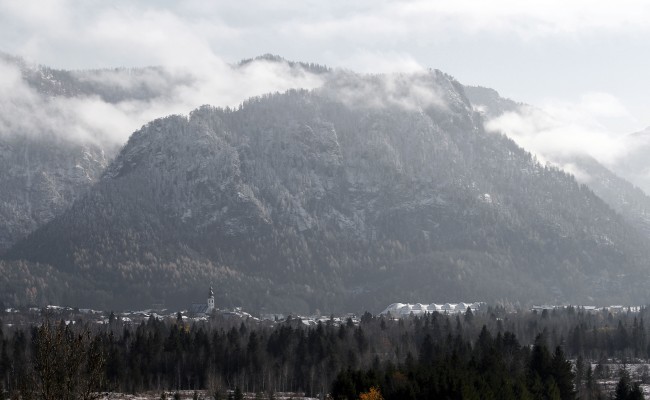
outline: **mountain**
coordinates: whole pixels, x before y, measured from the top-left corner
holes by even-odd
[[[650,193],[650,162],[648,156],[650,153],[650,127],[643,130],[626,136],[623,139],[629,152],[625,157],[620,160],[612,167],[617,174],[623,176],[635,185],[642,189],[646,193]]]
[[[32,138],[17,136],[10,136],[0,138],[0,189],[0,252],[18,240],[63,212],[97,180],[109,162],[102,149],[95,146],[70,143],[51,138]]]
[[[476,110],[486,119],[491,119],[502,115],[508,112],[518,112],[520,108],[526,104],[516,102],[507,98],[501,97],[497,91],[493,89],[480,86],[464,86],[464,92],[474,108]]]
[[[578,170],[587,177],[585,184],[617,212],[621,214],[628,223],[650,238],[650,197],[643,191],[629,182],[605,167],[594,159],[587,156],[576,156],[559,161],[571,168]]]
[[[7,87],[0,100],[3,110],[0,120],[0,202],[0,253],[35,229],[43,225],[64,211],[98,179],[109,162],[110,154],[117,149],[99,145],[95,142],[72,140],[61,134],[67,127],[40,123],[42,109],[32,106],[40,101],[44,104],[50,99],[71,94],[73,86],[62,71],[57,71],[42,67],[29,67],[20,59],[0,54],[0,62],[5,67],[16,68],[21,75],[16,79],[25,84]],[[23,124],[16,124],[13,113],[19,108],[27,111]]]
[[[160,67],[99,69],[89,70],[67,70],[52,68],[47,66],[30,64],[21,58],[0,52],[0,65],[15,68],[19,71],[21,80],[37,94],[46,98],[84,98],[96,96],[109,103],[117,103],[129,100],[151,100],[158,97],[168,96],[179,85],[186,83],[192,78],[175,76],[165,69]]]
[[[630,171],[637,170],[642,179],[635,179],[631,182],[643,182],[643,166],[647,160],[646,156],[640,158],[640,154],[646,154],[642,145],[627,147],[640,149],[634,152],[638,157],[626,157],[627,173],[624,167],[613,165],[613,171],[600,163],[592,157],[584,155],[571,155],[543,154],[543,156],[563,168],[576,173],[580,180],[617,212],[621,214],[628,223],[650,238],[650,198],[647,194],[625,178],[634,175]],[[465,92],[473,106],[487,119],[496,118],[507,112],[520,113],[521,107],[531,107],[502,97],[496,91],[488,88],[467,86]],[[626,139],[627,140],[636,140],[642,143],[647,140],[650,147],[650,133],[646,136],[641,132]]]
[[[9,249],[4,259],[51,265],[58,273],[76,277],[79,286],[65,293],[65,302],[108,308],[147,305],[161,300],[180,307],[198,299],[210,282],[216,287],[217,306],[239,305],[272,311],[375,310],[396,300],[413,301],[498,300],[596,302],[646,301],[647,241],[589,189],[559,169],[543,165],[504,135],[484,132],[482,116],[475,112],[461,84],[439,70],[416,74],[362,75],[338,70],[330,74],[323,88],[312,91],[293,91],[250,99],[235,110],[202,106],[187,117],[177,115],[155,120],[134,133],[95,186],[71,208]]]
[[[90,99],[97,98],[110,105],[122,102],[145,101],[168,95],[180,82],[162,68],[154,68],[69,71],[27,64],[23,59],[0,53],[0,68],[3,72],[3,92],[0,100],[0,169],[0,254],[17,241],[63,212],[97,180],[119,149],[120,144],[108,141],[96,134],[78,110]]]
[[[224,91],[224,82],[241,81],[238,90],[242,99],[245,94],[263,92],[296,85],[311,86],[321,81],[317,76],[330,73],[329,68],[315,64],[289,62],[277,56],[265,55],[233,65],[218,64],[218,71],[204,72],[162,67],[100,69],[71,71],[30,64],[21,58],[0,52],[0,163],[3,173],[0,177],[0,253],[27,234],[62,212],[96,180],[126,140],[132,130],[153,118],[178,110],[185,111],[202,103],[196,99],[211,93]],[[232,102],[236,96],[229,94],[210,100]],[[205,89],[214,86],[220,89]]]

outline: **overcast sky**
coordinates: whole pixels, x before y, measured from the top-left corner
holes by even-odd
[[[437,68],[449,73],[463,83],[495,88],[504,96],[557,111],[577,111],[579,118],[613,134],[630,133],[650,125],[650,78],[650,2],[629,0],[600,2],[581,0],[546,0],[537,2],[517,0],[392,1],[378,0],[262,0],[213,1],[201,0],[166,1],[44,0],[0,0],[0,51],[22,56],[31,61],[55,67],[76,69],[125,66],[168,65],[212,65],[216,59],[231,62],[267,53],[279,54],[287,59],[314,62],[366,72],[409,71],[424,68]]]

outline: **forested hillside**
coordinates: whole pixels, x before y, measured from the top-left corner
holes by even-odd
[[[82,133],[78,125],[83,118],[77,115],[77,109],[73,115],[65,115],[57,105],[69,99],[87,99],[97,95],[106,101],[114,102],[137,98],[149,98],[158,95],[145,85],[143,76],[151,73],[146,70],[134,70],[132,74],[133,85],[128,89],[107,78],[111,71],[96,71],[74,72],[29,65],[22,59],[0,53],[0,66],[4,76],[3,91],[0,103],[2,110],[0,114],[0,208],[0,253],[31,232],[62,213],[93,184],[97,181],[119,147],[105,138],[93,137],[92,126],[82,121]],[[142,85],[135,84],[139,78],[143,80]],[[79,109],[85,105],[80,102],[75,108]]]
[[[621,161],[623,165],[614,164],[609,169],[587,154],[543,154],[541,155],[560,167],[576,174],[576,177],[617,212],[631,225],[650,238],[650,197],[641,189],[622,177],[644,176],[644,166],[640,154],[644,154],[644,149],[646,138],[641,131],[637,134],[628,136],[625,140],[638,141],[637,146],[629,146],[633,153],[625,157],[626,161]],[[473,106],[485,117],[486,121],[502,116],[506,113],[525,114],[530,111],[533,107],[501,97],[498,92],[489,88],[466,86],[465,92]],[[644,182],[638,177],[631,182]]]
[[[337,71],[320,90],[294,91],[251,99],[235,110],[203,107],[186,116],[173,116],[156,120],[134,133],[93,190],[64,214],[11,249],[5,257],[43,263],[90,283],[93,293],[70,291],[67,301],[88,302],[97,307],[145,305],[162,298],[172,304],[187,304],[196,290],[202,291],[208,281],[217,286],[217,304],[277,310],[376,310],[394,301],[495,300],[601,302],[646,302],[647,241],[588,189],[557,168],[542,165],[506,137],[484,131],[481,117],[474,112],[459,82],[437,70],[422,74],[368,75]]]
[[[65,70],[31,64],[20,58],[0,53],[0,73],[3,78],[0,99],[0,207],[0,253],[65,210],[91,186],[95,183],[133,130],[152,119],[164,115],[177,108],[185,112],[202,103],[194,99],[211,82],[191,71],[180,71],[162,67],[98,69],[92,70]],[[255,78],[255,72],[263,68],[259,64],[276,66],[275,76],[288,75],[286,86],[291,84],[291,77],[314,76],[327,73],[329,69],[318,65],[286,62],[278,57],[267,55],[229,66],[223,65],[223,72],[235,76]],[[248,91],[263,92],[268,88],[252,86]],[[193,106],[186,105],[190,101],[197,101]]]

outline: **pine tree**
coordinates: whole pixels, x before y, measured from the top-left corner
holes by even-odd
[[[571,400],[575,398],[574,383],[574,374],[572,371],[572,366],[570,362],[566,360],[564,354],[558,345],[551,361],[551,373],[559,390],[560,394],[562,400]]]
[[[616,386],[614,394],[614,400],[629,400],[629,395],[632,390],[630,377],[628,371],[623,367],[620,371],[620,377],[619,381]]]
[[[550,375],[551,365],[551,357],[545,345],[543,335],[540,334],[536,337],[534,346],[532,350],[529,368],[530,375],[529,377],[534,380],[536,374],[542,382]]]
[[[628,395],[628,400],[644,400],[645,398],[642,390],[639,383],[635,382],[629,394]]]
[[[244,398],[243,394],[240,387],[238,386],[236,386],[234,394],[234,400],[243,400]],[[243,327],[243,324],[242,325]]]

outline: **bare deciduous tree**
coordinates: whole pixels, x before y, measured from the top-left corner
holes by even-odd
[[[100,397],[99,391],[102,387],[104,377],[103,370],[105,363],[105,358],[100,343],[100,337],[91,335],[87,327],[77,328],[66,325],[62,320],[57,326],[47,321],[36,330],[33,338],[34,342],[34,364],[32,393],[34,397],[45,400],[70,400],[75,399],[92,400]]]

